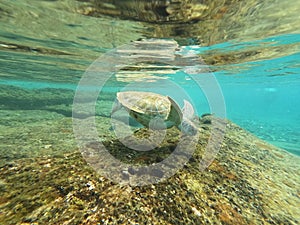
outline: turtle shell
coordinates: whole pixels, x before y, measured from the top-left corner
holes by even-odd
[[[169,127],[179,124],[182,116],[178,106],[174,101],[167,96],[162,95],[150,92],[143,92],[129,91],[127,92],[121,92],[117,93],[117,98],[119,102],[122,106],[126,108],[130,115],[143,125],[148,127],[151,119],[160,117],[159,118],[170,123],[166,126]]]

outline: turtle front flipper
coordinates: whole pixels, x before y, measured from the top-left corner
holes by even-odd
[[[194,109],[192,105],[189,101],[185,100],[184,101],[184,106],[182,110],[183,117],[190,119],[192,119],[194,116]]]
[[[110,115],[111,117],[114,113],[122,108],[122,106],[119,101],[116,101],[113,106],[112,111],[111,111]]]
[[[184,101],[184,106],[182,110],[183,117],[180,125],[179,128],[183,133],[193,136],[197,134],[198,129],[196,125],[192,121],[192,120],[194,117],[194,109],[192,105],[189,101],[185,100]]]

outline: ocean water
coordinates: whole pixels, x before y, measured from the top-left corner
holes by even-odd
[[[180,48],[192,51],[200,60],[200,64],[209,70],[208,77],[213,78],[219,89],[226,112],[223,116],[261,139],[294,155],[300,156],[300,20],[299,22],[300,1],[253,1],[225,1],[219,6],[209,5],[214,8],[205,12],[202,17],[187,21],[181,17],[165,19],[164,14],[143,16],[144,12],[130,4],[123,6],[119,3],[112,7],[111,2],[103,5],[96,1],[63,0],[59,1],[25,0],[1,0],[0,5],[0,146],[0,167],[18,159],[31,159],[68,153],[77,148],[72,131],[72,105],[79,82],[91,65],[102,57],[108,57],[111,52],[125,46],[132,46],[134,41],[154,38],[160,40],[175,40]],[[167,68],[163,74],[156,70],[152,73],[134,72],[138,69],[130,69],[117,73],[113,73],[103,87],[103,94],[97,104],[101,116],[108,117],[117,92],[125,88],[134,89],[141,85],[141,89],[176,95],[176,88],[180,87],[194,106],[198,115],[209,113],[218,114],[211,105],[214,101],[214,97],[208,97],[205,88],[201,89],[193,80],[202,73],[191,74]],[[7,201],[0,197],[0,203]],[[178,100],[182,92],[177,92]],[[178,104],[183,105],[182,98]],[[0,192],[2,186],[0,179]]]
[[[141,22],[129,20],[122,20],[117,17],[110,17],[106,15],[97,17],[85,16],[80,14],[86,5],[76,1],[35,1],[31,3],[24,1],[2,1],[1,6],[1,38],[0,43],[1,53],[0,70],[1,78],[0,83],[3,88],[13,87],[28,91],[52,89],[66,89],[74,91],[81,76],[91,63],[98,57],[112,49],[129,43],[139,38],[152,38],[160,35],[164,38],[176,38],[185,41],[197,37],[204,39],[207,35],[211,43],[206,40],[196,46],[195,50],[211,68],[222,90],[224,96],[228,118],[264,140],[293,153],[299,155],[300,144],[299,133],[299,119],[300,115],[299,88],[299,46],[300,38],[297,11],[298,4],[287,1],[271,3],[253,3],[245,7],[245,13],[236,12],[236,14],[228,15],[228,24],[221,20],[216,20],[221,24],[213,28],[218,31],[202,34],[202,30],[192,32],[187,28],[186,33],[176,36],[171,33],[163,34],[152,34],[148,32],[154,24],[148,24],[148,28]],[[0,102],[3,109],[23,108],[20,106],[11,104],[13,97],[9,98],[4,92]],[[202,100],[198,100],[199,113],[210,112],[209,108],[200,102],[206,102],[202,95]],[[282,4],[293,9],[288,15],[285,11],[271,12],[274,8],[279,9]],[[185,86],[184,82],[179,74],[176,78],[169,76],[173,81]],[[233,25],[229,22],[235,18],[242,18],[240,24]],[[190,97],[194,100],[198,98],[197,94],[190,93]],[[34,103],[36,97],[33,93],[31,98]],[[113,84],[122,87],[123,82]],[[18,101],[22,101],[22,96],[18,96]],[[224,36],[226,30],[228,37]]]

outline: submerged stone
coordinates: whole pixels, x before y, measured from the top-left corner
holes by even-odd
[[[24,223],[53,224],[142,224],[147,220],[147,224],[299,224],[300,220],[299,210],[300,200],[300,162],[299,158],[273,146],[261,140],[234,124],[227,121],[226,135],[220,151],[210,166],[204,171],[199,170],[199,164],[210,134],[210,129],[203,129],[198,141],[197,148],[189,162],[173,176],[156,184],[136,187],[114,183],[92,169],[83,159],[79,152],[70,153],[55,157],[47,156],[30,159],[23,159],[15,160],[12,168],[11,163],[3,165],[0,169],[1,190],[0,201],[1,209],[0,224],[19,224]],[[115,139],[107,139],[104,143],[112,154],[118,155],[119,159],[131,165],[156,163],[158,153],[160,158],[165,158],[172,152],[172,148],[178,137],[179,131],[175,129],[169,129],[169,133],[157,150],[135,153],[123,146]],[[139,174],[132,167],[123,173],[126,179]],[[146,129],[139,129],[135,135],[143,137]],[[158,178],[162,176],[161,170],[152,171]]]

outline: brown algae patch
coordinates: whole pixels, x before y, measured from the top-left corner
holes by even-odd
[[[300,219],[298,208],[300,203],[299,192],[299,158],[284,151],[271,146],[267,150],[264,142],[232,123],[228,122],[226,135],[221,149],[214,162],[204,171],[199,171],[199,163],[210,135],[209,124],[202,124],[202,130],[195,153],[188,163],[173,176],[160,183],[152,185],[132,187],[128,185],[121,186],[96,173],[84,160],[78,150],[58,155],[46,155],[33,158],[17,159],[3,164],[0,168],[0,224],[7,224],[143,224],[298,224]],[[152,153],[130,158],[125,154],[118,156],[127,163],[141,164],[154,163],[159,161]],[[168,134],[161,147],[162,152],[158,157],[166,157],[169,153],[163,149],[164,144],[176,144],[177,129],[170,129]],[[105,143],[110,143],[112,152],[128,151],[114,139],[107,139]],[[142,129],[137,131],[137,136],[146,135],[146,130]],[[280,158],[275,155],[279,153],[285,157]]]

